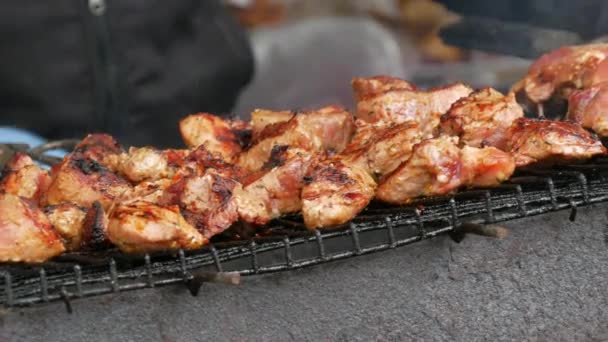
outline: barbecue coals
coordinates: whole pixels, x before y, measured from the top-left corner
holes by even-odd
[[[257,228],[285,215],[301,214],[308,229],[328,229],[349,222],[374,199],[393,204],[406,204],[420,197],[447,194],[466,187],[492,187],[508,179],[519,166],[586,159],[606,152],[601,143],[577,123],[598,131],[589,117],[597,116],[602,84],[587,95],[585,88],[571,93],[571,122],[525,119],[513,93],[504,95],[490,88],[475,91],[466,85],[458,84],[430,90],[419,90],[406,81],[386,76],[353,79],[352,85],[357,103],[355,115],[336,105],[303,112],[255,110],[249,122],[227,119],[204,113],[187,116],[179,125],[187,149],[161,150],[151,147],[133,147],[124,151],[112,137],[102,134],[89,135],[60,163],[48,171],[41,169],[26,154],[17,154],[5,168],[0,183],[0,262],[43,262],[66,251],[89,251],[116,247],[126,253],[170,252],[180,249],[199,249],[218,236],[236,238],[256,234]],[[551,71],[550,61],[545,60],[541,65]]]

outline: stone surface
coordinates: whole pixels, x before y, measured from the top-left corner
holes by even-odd
[[[513,230],[508,238],[499,241],[471,235],[459,244],[442,237],[389,251],[287,273],[245,278],[241,286],[204,285],[198,298],[191,297],[185,288],[173,286],[79,300],[74,302],[74,315],[67,314],[62,303],[57,303],[25,309],[13,309],[0,315],[0,341],[290,341],[406,341],[410,340],[449,341],[603,341],[608,340],[608,286],[607,205],[603,204],[579,210],[577,221],[570,223],[565,212],[512,221],[504,224]]]

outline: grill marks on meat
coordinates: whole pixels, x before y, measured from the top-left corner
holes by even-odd
[[[13,194],[0,192],[0,262],[15,262],[38,263],[43,262],[62,253],[65,249],[58,234],[53,229],[50,222],[41,210],[28,200]]]
[[[509,141],[508,146],[509,151],[515,156],[517,166],[519,167],[534,163],[551,164],[569,162],[591,158],[596,155],[606,154],[606,150],[600,141],[596,139],[579,125],[574,123],[520,118],[514,122],[508,132]]]
[[[446,114],[441,117],[441,133],[445,134],[459,136],[461,143],[474,147],[493,146],[504,150],[506,147],[506,132],[514,120],[523,117],[524,114],[522,108],[518,104],[513,93],[506,96],[491,88],[485,88],[474,92],[468,96],[460,99],[453,104]]]
[[[131,190],[131,186],[126,180],[112,172],[106,167],[95,160],[84,156],[77,152],[75,152],[65,157],[63,162],[54,167],[52,173],[52,181],[43,199],[43,203],[47,205],[60,204],[66,202],[71,202],[80,206],[87,208],[97,201],[106,209],[115,201],[121,199],[122,196]]]
[[[184,141],[187,146],[193,148],[203,145],[214,154],[219,154],[224,159],[230,161],[241,152],[242,147],[240,143],[243,139],[243,131],[247,130],[247,125],[241,122],[232,123],[217,116],[206,113],[200,113],[191,115],[181,120],[179,125],[181,134]]]
[[[416,90],[416,87],[407,81],[394,77],[382,75],[366,78],[354,78],[351,83],[354,95],[356,101],[364,101],[375,97],[389,91],[396,90]]]
[[[571,121],[581,124],[585,128],[590,129],[602,137],[608,137],[608,81],[582,90],[573,91],[568,100],[568,111],[566,118]]]
[[[201,145],[187,156],[184,164],[168,185],[164,184],[161,185],[164,189],[157,202],[163,205],[177,205],[188,222],[196,228],[207,238],[222,232],[239,219],[234,192],[242,186],[239,181],[243,174],[239,168],[224,161],[209,151],[205,145]]]
[[[608,80],[608,62],[606,58],[608,54],[608,44],[589,44],[585,45],[563,47],[545,54],[531,65],[526,76],[511,89],[515,92],[520,93],[533,103],[542,103],[555,96],[566,99],[572,90],[590,87]]]
[[[0,191],[16,195],[25,198],[31,199],[37,203],[50,185],[51,179],[48,173],[36,165],[28,155],[21,153],[16,153],[10,161],[6,165],[2,173],[2,178],[0,181]]]
[[[263,138],[264,134],[263,133],[266,127],[277,124],[289,121],[296,115],[294,111],[274,111],[262,109],[257,109],[252,112],[251,117],[252,138],[252,142],[255,143],[259,142]]]
[[[391,174],[382,179],[376,193],[377,199],[394,204],[407,204],[417,197],[447,194],[465,186],[492,186],[497,185],[510,177],[516,167],[513,158],[507,153],[493,147],[479,148],[466,146],[462,149],[458,147],[458,137],[441,136],[437,138],[423,141],[415,146],[411,157]]]
[[[356,164],[346,165],[337,158],[321,162],[307,178],[308,182],[302,190],[302,214],[306,227],[313,229],[331,227],[348,222],[369,204],[374,195],[376,183],[366,168]]]
[[[242,188],[238,190],[236,198],[240,218],[245,222],[257,225],[265,224],[282,215],[298,212],[302,209],[301,193],[305,182],[305,176],[318,160],[315,154],[301,149],[282,146],[278,146],[272,150],[271,162],[266,164],[263,170],[244,179]]]
[[[342,154],[345,163],[350,165],[357,164],[365,168],[371,174],[378,176],[384,175],[391,172],[403,162],[409,158],[413,145],[419,142],[423,139],[423,133],[417,124],[410,122],[386,125],[380,124],[370,124],[357,120],[357,125],[358,129],[352,141]]]
[[[351,114],[338,106],[328,106],[316,111],[295,115],[290,120],[269,125],[264,128],[260,135],[258,142],[239,156],[237,164],[250,173],[261,170],[270,157],[275,145],[285,145],[311,151],[321,152],[329,150],[339,152],[343,150],[350,140],[354,131],[354,122]]]
[[[470,87],[459,83],[440,88],[433,89],[426,91],[419,91],[411,89],[392,89],[381,92],[371,91],[372,95],[363,91],[364,96],[361,96],[361,90],[355,87],[355,92],[360,99],[357,103],[357,107],[356,118],[372,123],[380,122],[393,123],[413,122],[418,124],[420,128],[424,130],[427,137],[432,137],[436,128],[439,124],[440,116],[446,112],[454,102],[463,97],[467,96],[473,91]],[[355,82],[354,87],[358,86]]]
[[[209,241],[182,217],[178,206],[168,206],[164,207],[144,201],[136,201],[118,205],[110,214],[107,232],[109,240],[121,250],[127,253],[147,253],[161,251],[174,251],[180,249],[198,249]]]

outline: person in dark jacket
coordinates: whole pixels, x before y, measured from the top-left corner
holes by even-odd
[[[178,122],[182,116],[201,111],[222,114],[230,111],[242,89],[252,77],[253,58],[246,34],[219,0],[71,0],[33,1],[5,0],[0,3],[0,126],[11,126],[31,131],[47,139],[79,138],[90,132],[106,132],[113,135],[124,145],[152,145],[161,147],[180,146]]]

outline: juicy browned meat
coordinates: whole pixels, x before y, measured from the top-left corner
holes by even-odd
[[[372,123],[378,122],[393,123],[413,122],[418,124],[428,137],[432,136],[435,129],[439,123],[440,116],[446,112],[454,102],[463,97],[467,96],[472,92],[471,88],[463,84],[456,84],[434,89],[427,91],[419,91],[407,89],[399,89],[380,92],[372,96],[364,97],[357,102],[357,118]]]
[[[303,190],[303,196],[307,196],[308,200],[304,200],[303,213],[306,225],[310,228],[317,228],[345,223],[350,220],[363,209],[373,197],[376,186],[373,176],[380,176],[391,172],[410,156],[412,147],[421,140],[423,134],[415,123],[409,122],[385,125],[381,123],[369,124],[357,119],[357,131],[353,139],[341,155],[337,155],[322,163],[309,176],[310,180]]]
[[[177,206],[162,207],[148,202],[138,201],[119,205],[111,212],[107,231],[110,241],[122,251],[128,253],[145,253],[161,251],[173,251],[179,249],[197,249],[207,243],[206,239],[192,226],[183,218]]]
[[[231,226],[239,218],[234,194],[241,186],[239,181],[243,174],[239,168],[217,158],[202,145],[187,157],[185,163],[173,179],[157,202],[163,205],[178,205],[187,221],[195,227],[207,238],[222,232]]]
[[[510,177],[514,170],[514,160],[509,154],[493,147],[482,148],[482,149],[466,146],[461,150],[458,146],[458,137],[441,136],[437,138],[426,140],[415,146],[411,157],[391,174],[382,179],[376,193],[377,199],[394,204],[405,204],[418,197],[424,196],[443,195],[454,191],[463,186],[489,186],[496,185]]]
[[[462,98],[454,103],[447,113],[442,116],[440,127],[442,133],[452,135],[459,136],[461,143],[474,147],[493,146],[504,150],[506,147],[506,132],[511,125],[513,121],[523,116],[524,114],[522,109],[516,101],[513,93],[504,96],[499,92],[491,88],[485,88],[474,92],[469,95],[469,96]]]
[[[35,164],[28,155],[21,153],[17,153],[6,165],[2,173],[2,177],[0,181],[0,191],[13,194],[25,198],[32,199],[37,203],[50,184],[51,179],[47,171],[43,170]]]
[[[123,151],[117,141],[109,135],[105,134],[90,134],[80,141],[78,145],[74,148],[73,154],[76,154],[83,158],[91,159],[99,163],[103,164],[110,169],[114,171],[116,167],[117,158]]]
[[[165,150],[160,150],[150,147],[132,148],[126,153],[119,154],[119,159],[116,163],[116,170],[122,175],[133,183],[137,183],[145,181],[155,181],[160,179],[173,177],[177,170],[183,164],[185,157],[191,152],[188,150],[175,150],[171,149]]]
[[[534,103],[541,103],[550,99],[556,92],[558,96],[566,98],[571,90],[585,88],[608,80],[608,62],[606,58],[608,54],[608,44],[591,44],[585,45],[563,47],[541,56],[536,62],[531,65],[525,78],[513,86],[512,90],[523,94]]]
[[[268,223],[270,220],[289,213],[299,212],[302,208],[301,191],[304,184],[304,179],[309,169],[313,166],[317,159],[314,154],[308,151],[296,148],[290,148],[286,146],[275,146],[269,163],[265,165],[264,170],[243,179],[243,185],[236,197],[240,218],[249,223],[260,225]]]
[[[354,78],[351,83],[356,101],[361,101],[372,98],[388,91],[395,90],[416,90],[415,86],[404,80],[389,76],[381,75],[368,78]]]
[[[606,150],[600,141],[596,139],[579,125],[574,123],[520,118],[514,122],[508,132],[509,140],[508,149],[514,156],[518,167],[533,163],[539,163],[550,164],[587,159],[595,155],[605,154]]]
[[[15,262],[38,263],[43,262],[62,253],[65,249],[58,234],[53,229],[49,221],[42,211],[26,199],[21,198],[13,194],[5,193],[0,193],[0,262]]]
[[[592,130],[602,137],[608,137],[608,81],[591,87],[587,89],[577,90],[572,92],[568,99],[568,111],[566,118],[571,121],[578,123],[584,127]]]
[[[493,147],[477,148],[468,146],[464,146],[461,150],[462,176],[464,186],[471,187],[490,187],[495,186],[507,180],[513,173],[515,169],[515,159],[511,154]]]
[[[310,229],[324,228],[342,224],[349,221],[370,203],[377,185],[367,169],[356,164],[348,165],[341,162],[339,158],[333,158],[320,163],[309,176],[308,182],[302,190],[302,213],[306,227]]]
[[[334,106],[328,106],[315,111],[296,115],[288,121],[267,126],[260,135],[260,140],[248,150],[244,152],[239,156],[237,165],[250,172],[259,171],[269,159],[274,145],[284,145],[308,150],[321,152],[327,150],[338,152],[342,151],[350,140],[354,131],[353,116],[342,108]]]
[[[49,206],[44,208],[44,212],[52,226],[61,236],[67,250],[78,250],[80,247],[82,242],[84,222],[87,213],[85,209],[69,202],[57,205]]]
[[[351,142],[342,153],[343,162],[349,165],[356,164],[365,168],[371,174],[380,176],[391,172],[410,156],[413,145],[421,141],[424,134],[415,123],[409,122],[385,125],[380,123],[372,124],[357,120],[357,131]]]
[[[292,111],[276,111],[261,109],[255,109],[251,114],[252,141],[255,143],[259,141],[264,130],[268,126],[288,121],[296,114]]]
[[[219,154],[224,160],[230,160],[241,152],[239,129],[235,129],[234,125],[230,122],[212,114],[200,113],[188,116],[180,121],[180,131],[184,141],[187,146],[192,148],[204,145],[210,151],[215,154]]]
[[[110,171],[108,168],[92,159],[83,157],[76,152],[65,157],[63,162],[54,167],[51,175],[52,179],[51,183],[42,201],[46,205],[60,204],[66,202],[70,202],[86,208],[90,207],[95,201],[99,201],[106,210],[114,201],[119,199],[131,190],[131,186],[127,181]]]

